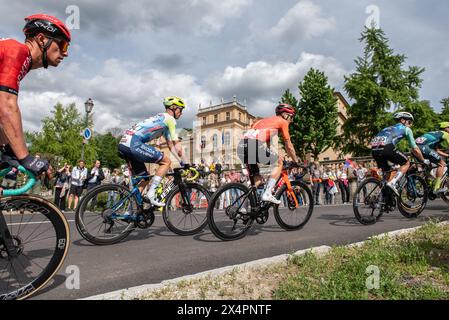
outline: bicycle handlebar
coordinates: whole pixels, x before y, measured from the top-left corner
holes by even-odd
[[[29,179],[25,185],[18,189],[12,189],[2,190],[1,195],[4,196],[15,196],[23,194],[30,190],[34,185],[36,181],[36,179],[33,173],[29,171],[22,166],[18,166],[17,169],[21,172],[25,174]],[[0,171],[0,177],[4,177],[6,174],[10,172],[11,168],[12,167],[10,167]]]
[[[194,167],[190,167],[182,173],[182,176],[185,177],[189,174],[187,173],[193,173],[193,176],[185,179],[189,182],[191,182],[195,180],[199,177],[200,174],[197,169],[193,168]]]

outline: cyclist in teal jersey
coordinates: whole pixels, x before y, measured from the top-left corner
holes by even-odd
[[[394,119],[398,121],[396,125],[385,128],[378,133],[371,141],[372,155],[379,167],[385,172],[391,169],[387,161],[400,165],[399,171],[393,179],[387,183],[395,194],[399,196],[396,186],[396,184],[406,173],[410,166],[410,162],[406,155],[405,155],[396,148],[396,144],[402,139],[406,138],[413,154],[421,161],[428,165],[430,162],[429,160],[424,158],[414,139],[412,130],[410,128],[413,124],[414,118],[409,112],[399,112],[394,115]]]
[[[139,175],[146,175],[147,171],[145,163],[157,163],[159,167],[151,182],[147,197],[153,205],[161,207],[165,206],[165,203],[158,201],[155,196],[156,190],[169,169],[171,164],[170,156],[147,144],[147,143],[162,136],[166,139],[167,144],[171,152],[182,165],[188,162],[184,160],[184,156],[178,136],[176,132],[176,119],[180,118],[185,107],[185,103],[180,97],[166,97],[163,103],[167,112],[158,114],[137,124],[130,129],[126,130],[119,144],[118,148],[121,156],[130,162],[134,174]],[[139,186],[143,189],[146,186],[147,182]]]
[[[449,155],[439,149],[443,146],[447,148],[449,145],[449,122],[442,122],[439,126],[441,131],[435,131],[426,133],[420,137],[415,140],[417,144],[425,158],[430,160],[430,162],[438,165],[436,175],[436,179],[433,192],[438,195],[447,192],[447,188],[441,188],[441,182],[446,164],[445,160],[441,157],[449,157]]]

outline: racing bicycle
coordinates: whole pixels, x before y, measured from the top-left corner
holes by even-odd
[[[3,177],[14,168],[24,174],[27,178],[27,183],[18,189],[9,189],[1,190],[0,207],[0,300],[25,299],[44,287],[60,269],[67,255],[69,247],[69,227],[66,219],[60,210],[55,205],[40,197],[26,194],[33,186],[36,180],[33,174],[18,164],[16,160],[9,157],[5,163],[2,158],[0,177]]]
[[[193,182],[199,175],[198,171],[192,167],[184,168],[175,168],[172,173],[168,173],[166,177],[172,179],[167,182],[164,188],[157,189],[159,200],[167,204],[162,208],[151,205],[148,200],[144,197],[139,189],[139,183],[144,180],[148,180],[152,177],[147,175],[141,176],[131,175],[131,188],[116,184],[104,184],[91,189],[81,200],[76,210],[75,219],[77,229],[83,238],[96,245],[106,245],[116,243],[124,239],[135,229],[148,229],[155,221],[155,211],[162,210],[162,217],[169,230],[179,235],[192,235],[198,233],[207,225],[206,212],[209,203],[210,195],[207,189],[198,183]]]
[[[296,181],[290,181],[288,174],[288,170],[296,167],[305,169],[305,166],[291,162],[284,162],[282,173],[275,186],[275,197],[281,200],[281,204],[277,205],[267,202],[262,201],[254,182],[254,178],[250,176],[251,187],[241,183],[229,183],[219,188],[213,195],[210,201],[207,213],[208,224],[213,234],[220,239],[225,241],[232,240],[236,240],[244,237],[255,221],[259,224],[264,224],[268,221],[269,215],[269,209],[273,209],[274,216],[279,226],[286,230],[297,230],[301,228],[307,223],[311,216],[313,211],[313,198],[310,189],[301,179],[305,174],[305,172]]]

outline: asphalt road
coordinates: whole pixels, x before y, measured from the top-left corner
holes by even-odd
[[[72,233],[71,245],[68,257],[59,273],[45,289],[31,299],[77,299],[139,285],[157,283],[161,281],[225,266],[237,264],[321,245],[337,245],[353,243],[364,240],[370,236],[394,230],[418,226],[433,218],[443,220],[449,219],[449,206],[441,201],[434,201],[429,204],[419,218],[411,220],[402,217],[398,211],[387,214],[377,224],[370,226],[360,225],[353,216],[352,206],[320,206],[315,208],[312,218],[302,230],[290,232],[285,231],[278,226],[272,216],[265,225],[256,225],[244,239],[231,242],[223,242],[214,237],[208,228],[198,235],[184,237],[176,235],[167,230],[161,216],[157,216],[154,225],[149,229],[135,231],[123,242],[110,246],[95,246],[82,239],[75,228],[73,214],[67,214]],[[74,274],[74,270],[79,270],[79,289],[67,289],[66,281]],[[68,282],[73,286],[76,282]]]

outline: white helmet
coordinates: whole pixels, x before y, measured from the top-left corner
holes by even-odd
[[[408,112],[398,112],[394,114],[394,119],[398,120],[403,119],[410,120],[414,121],[414,118],[412,114]]]

